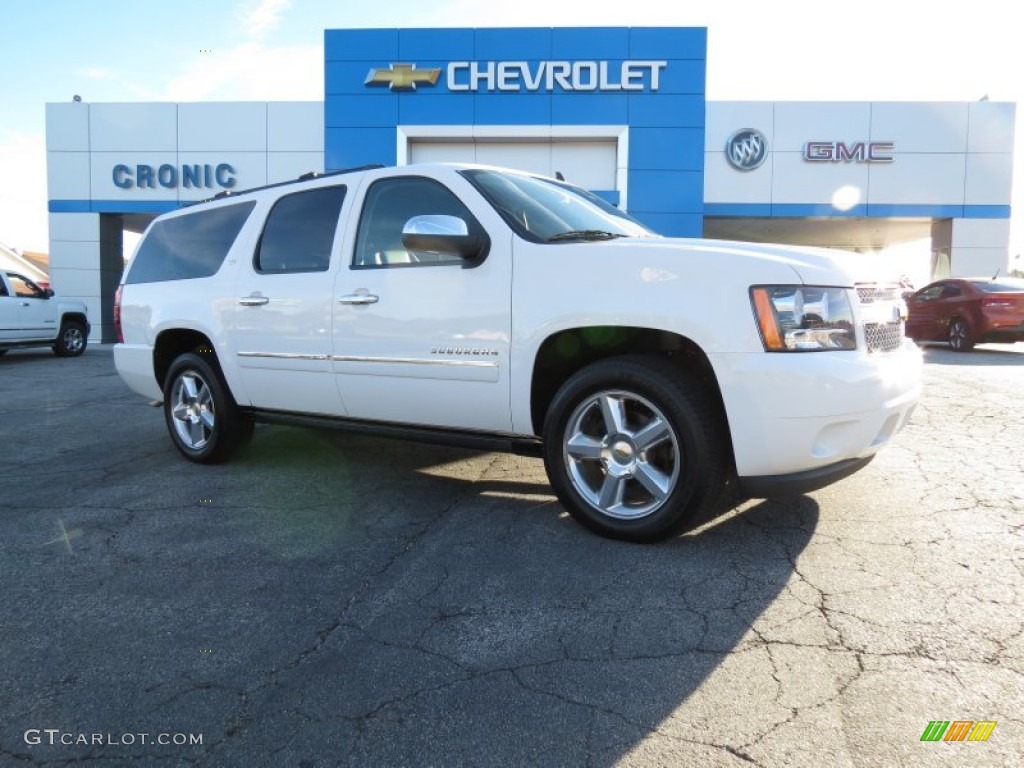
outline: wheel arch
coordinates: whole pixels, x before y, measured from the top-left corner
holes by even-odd
[[[666,359],[703,384],[719,412],[727,440],[730,434],[727,417],[718,381],[707,355],[697,343],[683,335],[665,330],[636,326],[612,326],[603,325],[563,329],[550,335],[541,343],[535,356],[531,375],[530,402],[531,423],[535,434],[541,435],[547,410],[561,385],[580,369],[599,360],[626,355],[645,355]],[[732,452],[730,440],[728,444],[730,457]]]
[[[174,360],[182,354],[190,352],[199,354],[218,370],[223,378],[223,373],[214,347],[208,335],[196,330],[185,328],[175,328],[162,331],[156,337],[153,347],[153,370],[157,385],[162,389],[169,370]]]
[[[60,327],[67,321],[76,321],[81,323],[86,328],[87,334],[90,327],[86,314],[80,311],[66,311],[61,314],[61,318]]]

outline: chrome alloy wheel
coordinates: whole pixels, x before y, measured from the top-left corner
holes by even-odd
[[[79,353],[84,348],[85,342],[85,336],[81,328],[76,325],[70,325],[62,331],[62,341],[64,346],[68,353],[73,354]]]
[[[677,485],[680,471],[679,440],[667,417],[646,399],[627,391],[605,391],[591,395],[578,405],[567,422],[563,443],[563,456],[570,480],[576,490],[589,504],[602,513],[615,518],[628,520],[641,518],[651,514],[663,505]]]
[[[215,410],[211,390],[206,381],[195,371],[187,370],[179,374],[173,385],[171,411],[175,430],[182,443],[190,449],[201,450],[211,438],[216,422]]]

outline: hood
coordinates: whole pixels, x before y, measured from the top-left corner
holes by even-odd
[[[806,284],[852,287],[858,283],[877,281],[877,276],[866,260],[860,259],[860,254],[832,249],[788,245],[665,237],[661,238],[625,238],[607,241],[604,245],[608,247],[621,247],[636,251],[655,250],[671,251],[684,257],[705,259],[709,256],[721,259],[723,267],[754,261],[771,264],[791,270],[796,281]]]

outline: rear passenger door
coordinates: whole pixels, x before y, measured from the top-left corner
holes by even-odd
[[[355,234],[344,246],[347,262],[338,273],[335,288],[334,369],[343,400],[351,418],[498,432],[511,431],[509,396],[509,356],[511,316],[511,232],[464,178],[453,173],[442,180],[419,175],[385,176],[362,188]],[[490,246],[485,258],[471,263],[457,256],[409,251],[403,246],[402,227],[414,216],[451,217],[464,221],[470,235],[489,235]]]
[[[244,382],[245,404],[262,409],[340,415],[345,414],[331,370],[333,277],[339,258],[334,242],[346,196],[346,186],[336,185],[303,190],[278,197],[269,212],[249,262],[240,266],[235,294],[234,331],[238,369]]]

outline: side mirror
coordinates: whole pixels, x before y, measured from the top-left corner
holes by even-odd
[[[45,298],[49,298],[54,297],[55,293],[52,288],[46,288],[43,292]]]
[[[478,263],[485,257],[489,249],[489,238],[484,234],[469,234],[467,223],[459,217],[448,215],[421,215],[410,218],[403,227],[402,236],[403,247],[407,250],[459,257],[467,261]]]

